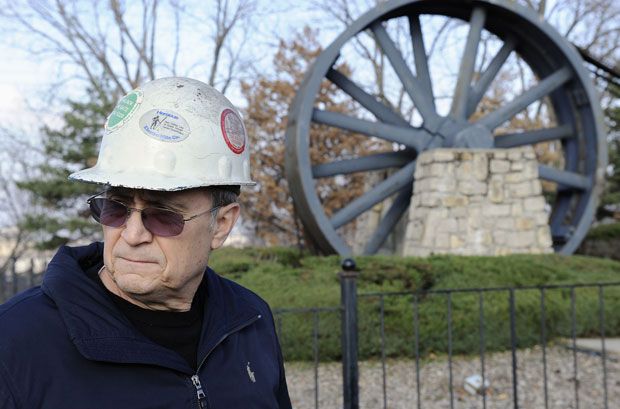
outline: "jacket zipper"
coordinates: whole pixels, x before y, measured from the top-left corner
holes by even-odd
[[[207,409],[207,400],[198,375],[200,369],[208,357],[215,348],[224,341],[227,337],[236,332],[252,324],[256,321],[261,318],[261,315],[257,315],[250,320],[234,328],[228,332],[224,334],[212,348],[208,352],[200,363],[195,374],[191,378],[192,383],[196,389],[197,396],[198,400],[198,404],[200,409]]]
[[[199,407],[200,409],[206,408],[206,396],[202,388],[198,375],[193,375],[191,378],[192,382],[196,389]]]

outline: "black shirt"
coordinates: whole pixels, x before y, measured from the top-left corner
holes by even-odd
[[[201,333],[206,297],[206,280],[201,283],[194,297],[190,310],[186,312],[157,311],[145,309],[133,304],[109,291],[102,282],[98,274],[104,262],[99,262],[86,270],[87,275],[102,287],[121,311],[140,332],[155,342],[180,354],[193,369],[197,370],[197,350]]]

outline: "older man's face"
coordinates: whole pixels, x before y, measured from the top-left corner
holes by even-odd
[[[184,310],[188,309],[208,262],[210,251],[221,246],[237,218],[239,210],[238,205],[234,204],[223,208],[218,212],[209,212],[185,223],[183,230],[179,235],[168,237],[157,236],[145,228],[140,212],[132,211],[125,225],[118,228],[103,226],[104,240],[104,262],[106,267],[101,276],[104,283],[110,291],[136,304],[147,308],[169,310]],[[183,214],[184,218],[201,213],[212,207],[210,196],[202,190],[192,190],[176,192],[160,192],[120,189],[110,191],[108,197],[122,202],[131,207],[141,209],[145,207],[163,207]],[[217,222],[213,224],[212,217],[217,217]]]

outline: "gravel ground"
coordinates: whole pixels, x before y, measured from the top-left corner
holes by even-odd
[[[573,351],[560,346],[547,347],[547,370],[548,408],[566,409],[573,408],[592,409],[599,408],[620,409],[620,355],[609,355],[607,361],[607,373],[608,405],[604,407],[603,368],[601,357],[594,354],[577,352],[578,406],[576,405]],[[360,408],[417,408],[415,362],[410,360],[387,360],[386,365],[386,402],[384,406],[382,362],[360,362]],[[536,348],[517,351],[518,373],[519,408],[545,408],[542,348]],[[486,395],[486,409],[514,409],[513,396],[511,352],[504,352],[485,355],[485,375],[490,385]],[[426,359],[420,366],[420,378],[421,408],[450,408],[450,395],[448,362],[446,357]],[[310,363],[290,363],[286,366],[289,391],[295,409],[315,408],[315,395],[314,366]],[[470,395],[463,387],[464,381],[469,375],[481,374],[480,358],[454,357],[452,367],[454,408],[469,409],[484,407],[482,395]],[[318,382],[319,408],[342,408],[342,368],[340,363],[329,363],[318,366]]]

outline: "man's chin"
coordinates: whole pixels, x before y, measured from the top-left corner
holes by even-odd
[[[127,294],[143,295],[148,294],[153,292],[155,285],[156,279],[152,273],[150,275],[148,272],[131,270],[127,271],[118,268],[113,275],[116,286],[122,291]]]

